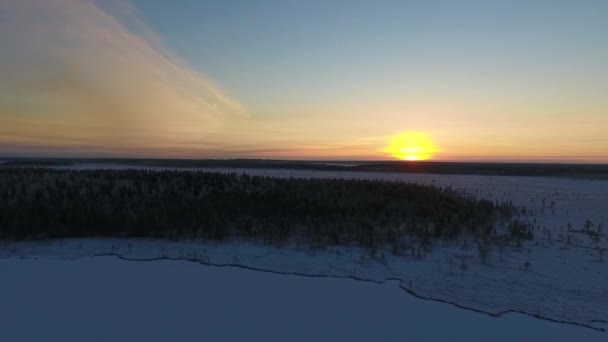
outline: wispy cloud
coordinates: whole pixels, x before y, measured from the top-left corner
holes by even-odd
[[[66,148],[76,145],[93,145],[115,149],[147,149],[181,140],[204,141],[206,136],[220,130],[224,122],[245,115],[246,111],[238,101],[225,94],[214,82],[190,68],[162,46],[133,10],[129,6],[123,7],[118,18],[91,0],[26,0],[20,1],[0,0],[0,76],[0,142],[49,143],[54,146]]]

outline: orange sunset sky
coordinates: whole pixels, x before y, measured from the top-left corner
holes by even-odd
[[[0,156],[319,159],[344,160],[390,159],[468,161],[608,162],[608,2],[604,1],[259,1],[185,1],[0,0]]]

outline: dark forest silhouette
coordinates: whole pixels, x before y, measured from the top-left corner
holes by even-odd
[[[117,237],[196,238],[219,240],[234,238],[249,239],[276,244],[291,242],[304,243],[316,248],[337,245],[354,245],[369,248],[373,253],[382,248],[390,248],[395,254],[404,253],[413,240],[426,248],[441,240],[455,240],[464,235],[476,238],[481,247],[495,240],[503,244],[532,238],[530,226],[517,220],[518,210],[509,202],[500,203],[469,198],[452,189],[398,182],[330,179],[289,179],[192,171],[103,170],[93,171],[54,170],[38,168],[0,168],[0,239],[58,238],[75,237]]]

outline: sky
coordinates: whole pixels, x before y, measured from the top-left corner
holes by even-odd
[[[302,1],[108,0],[0,0],[0,156],[135,157],[178,158],[241,158],[361,160],[389,159],[467,161],[608,162],[608,1],[544,1],[358,1],[318,0]]]

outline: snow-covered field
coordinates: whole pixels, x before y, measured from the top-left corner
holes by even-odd
[[[570,325],[562,325],[517,314],[496,318],[405,295],[394,280],[380,285],[347,279],[286,276],[235,268],[218,268],[180,261],[129,262],[113,257],[98,257],[73,260],[0,259],[0,271],[3,276],[0,286],[0,341],[323,341],[442,341],[446,340],[487,341],[605,341],[606,333]]]
[[[599,329],[608,327],[608,253],[604,252],[608,247],[607,228],[594,240],[585,231],[585,221],[595,230],[608,221],[608,181],[558,178],[458,175],[341,172],[294,170],[227,169],[210,169],[219,172],[232,172],[281,177],[324,177],[378,179],[450,186],[475,197],[511,201],[534,212],[527,218],[535,224],[535,239],[521,247],[507,247],[503,250],[493,250],[490,259],[485,262],[479,259],[476,247],[472,240],[441,246],[423,258],[412,256],[392,256],[387,252],[383,261],[369,259],[363,251],[353,248],[337,248],[312,252],[307,247],[289,246],[281,248],[238,241],[220,245],[199,241],[169,241],[113,239],[75,240],[36,243],[30,242],[0,246],[0,257],[12,262],[22,262],[16,258],[39,258],[37,262],[51,262],[56,259],[79,259],[90,256],[110,254],[133,260],[164,259],[187,259],[214,265],[239,265],[254,269],[305,275],[365,279],[381,283],[387,280],[396,280],[377,287],[385,290],[389,284],[395,300],[414,300],[404,290],[423,298],[433,299],[500,316],[495,322],[507,322],[517,317],[519,324],[530,319],[514,314],[501,315],[513,311],[556,321],[573,323]],[[126,166],[80,165],[77,169],[122,168]],[[480,315],[459,309],[463,316]],[[540,327],[549,323],[534,319]],[[582,328],[573,331],[594,331]],[[600,333],[605,340],[606,334]]]

